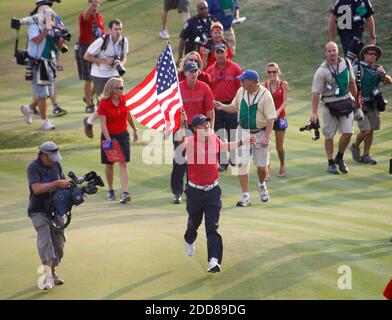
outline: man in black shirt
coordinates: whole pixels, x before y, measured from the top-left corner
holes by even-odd
[[[208,6],[207,1],[198,1],[197,8],[198,14],[192,17],[185,23],[180,35],[180,39],[178,55],[178,60],[180,60],[183,56],[192,51],[199,52],[199,43],[195,42],[195,38],[200,38],[198,42],[203,43],[207,42],[207,40],[210,34],[211,22],[211,18],[208,12]]]
[[[337,0],[334,6],[332,7],[328,25],[329,41],[336,42],[335,33],[335,29],[337,29],[342,45],[345,56],[346,56],[350,44],[354,37],[361,39],[366,25],[369,30],[371,39],[370,44],[375,45],[376,41],[375,24],[373,16],[374,12],[370,0]]]
[[[55,273],[55,269],[59,264],[63,256],[63,251],[65,240],[64,230],[55,229],[52,225],[52,219],[55,220],[56,225],[61,226],[65,222],[58,216],[51,217],[53,211],[51,203],[52,193],[59,188],[65,188],[69,186],[69,181],[65,180],[60,163],[61,158],[58,147],[53,141],[47,141],[40,145],[38,156],[28,167],[27,171],[30,194],[29,201],[28,214],[37,233],[37,246],[39,254],[43,267],[44,276],[40,277],[38,284],[39,289],[44,290],[52,289],[55,285],[61,285],[65,282]]]

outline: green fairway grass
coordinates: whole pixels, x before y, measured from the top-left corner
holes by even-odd
[[[36,155],[38,144],[51,139],[60,145],[64,172],[74,171],[81,176],[93,169],[104,178],[104,167],[100,164],[99,123],[94,124],[94,140],[85,137],[81,120],[85,117],[82,84],[78,79],[72,47],[78,35],[77,16],[85,7],[86,1],[66,0],[52,8],[61,15],[73,34],[69,52],[60,58],[65,71],[58,73],[58,102],[69,114],[59,118],[51,118],[56,126],[53,132],[42,132],[39,117],[34,117],[32,125],[25,125],[19,107],[31,101],[31,83],[24,81],[24,68],[11,61],[16,31],[9,28],[11,16],[24,17],[34,8],[33,0],[0,1],[0,3],[0,234],[0,299],[289,299],[383,299],[382,291],[392,276],[392,244],[389,240],[392,230],[392,175],[388,174],[389,161],[392,157],[392,86],[384,88],[385,98],[391,102],[382,116],[382,130],[375,133],[372,155],[379,163],[375,166],[354,163],[348,150],[344,156],[350,171],[347,175],[328,175],[323,139],[312,141],[310,132],[299,132],[299,128],[307,124],[310,118],[311,84],[314,72],[323,60],[324,48],[327,38],[328,9],[335,1],[289,0],[241,0],[241,15],[247,17],[246,23],[235,28],[238,40],[236,61],[244,68],[255,68],[263,77],[265,64],[273,60],[281,65],[284,79],[289,82],[288,127],[285,142],[287,165],[287,178],[278,178],[278,158],[273,144],[271,180],[268,184],[270,201],[262,203],[256,190],[256,173],[252,165],[250,180],[252,206],[247,208],[234,207],[241,195],[238,177],[231,174],[231,168],[220,175],[223,206],[219,229],[223,238],[224,252],[221,273],[211,274],[207,273],[207,254],[204,224],[200,227],[195,256],[186,257],[183,237],[187,220],[186,204],[172,205],[170,188],[171,160],[171,141],[158,141],[158,146],[169,151],[156,152],[157,158],[166,159],[163,164],[144,164],[141,158],[151,143],[140,123],[140,141],[132,144],[129,185],[132,201],[126,205],[106,200],[106,191],[103,187],[97,194],[89,196],[81,206],[73,208],[72,222],[68,229],[65,256],[58,270],[66,284],[47,292],[37,290],[39,259],[36,247],[36,234],[27,216],[28,192],[26,168]],[[126,92],[145,78],[154,66],[166,43],[159,38],[161,1],[130,0],[100,1],[106,23],[112,18],[120,18],[124,25],[124,33],[131,42],[125,78]],[[388,73],[392,75],[392,2],[388,0],[373,0],[378,43],[384,50],[382,63]],[[180,15],[175,11],[169,11],[169,30],[174,53],[177,58],[178,35],[181,29]],[[340,266],[351,267],[352,288],[343,290],[338,286]],[[26,27],[22,27],[20,46],[25,46]],[[119,170],[115,167],[115,186],[119,189]],[[191,8],[194,15],[196,1],[192,0]],[[49,102],[48,115],[53,111]]]

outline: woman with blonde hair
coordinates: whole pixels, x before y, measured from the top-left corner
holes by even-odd
[[[197,79],[205,83],[209,86],[211,86],[211,77],[209,74],[202,70],[201,65],[202,67],[202,61],[199,53],[195,51],[190,51],[180,62],[178,72],[178,78],[179,82],[185,80],[185,76],[184,71],[185,65],[189,62],[195,62],[198,66],[200,71]]]
[[[101,163],[105,165],[105,171],[108,187],[107,199],[115,201],[116,197],[113,187],[113,176],[114,170],[113,163],[109,161],[103,149],[102,142],[104,141],[105,148],[111,149],[112,144],[112,140],[117,140],[125,158],[124,162],[119,162],[120,170],[121,193],[120,202],[124,204],[131,200],[130,194],[128,192],[128,163],[130,160],[130,142],[128,130],[128,122],[133,130],[133,141],[137,142],[138,138],[137,129],[125,101],[123,80],[121,78],[113,77],[108,80],[105,86],[99,102],[98,111],[98,115],[100,119],[101,127]]]
[[[280,80],[281,71],[279,65],[273,62],[267,64],[266,71],[267,80],[264,85],[271,93],[274,101],[277,114],[277,119],[275,120],[273,129],[275,132],[275,137],[276,149],[279,157],[280,163],[280,167],[278,175],[279,177],[283,177],[286,175],[285,160],[285,153],[283,145],[286,128],[288,127],[286,116],[285,107],[287,106],[288,98],[288,84],[286,81]],[[268,165],[267,170],[267,177],[271,176],[269,170],[271,165]]]

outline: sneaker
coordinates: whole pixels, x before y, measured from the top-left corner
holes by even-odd
[[[237,202],[236,206],[239,207],[247,207],[251,205],[251,203],[249,199],[249,197],[245,197],[243,196],[241,200]]]
[[[180,194],[174,194],[173,197],[173,203],[176,204],[181,204],[182,202],[182,198]]]
[[[54,130],[55,128],[55,126],[47,119],[46,119],[42,121],[42,128],[45,130]]]
[[[58,105],[54,107],[53,111],[53,115],[56,116],[61,116],[67,114],[67,111],[63,109],[59,106]]]
[[[351,154],[352,152],[352,157],[354,161],[360,162],[361,158],[360,153],[360,149],[358,145],[357,147],[354,143],[350,146]]]
[[[52,275],[53,274],[45,274],[45,275],[40,277],[38,281],[38,288],[41,290],[50,290],[54,288],[55,286],[54,279]]]
[[[372,156],[369,155],[364,155],[360,158],[360,162],[363,163],[367,164],[376,165],[377,163],[377,161],[370,157]]]
[[[169,37],[170,37],[167,29],[161,29],[160,32],[160,37],[165,40],[169,39]]]
[[[328,167],[327,172],[331,174],[339,174],[338,170],[337,169],[335,164],[332,164],[328,165]]]
[[[64,280],[56,274],[55,273],[53,277],[54,283],[55,286],[59,286],[64,284]]]
[[[86,107],[86,113],[94,113],[95,111],[95,106],[94,105],[90,105]]]
[[[258,188],[260,196],[261,201],[263,202],[267,202],[269,199],[269,194],[267,189],[267,185],[264,183],[262,184],[258,183]]]
[[[27,105],[22,105],[20,108],[21,111],[23,115],[24,120],[27,124],[31,124],[32,122],[32,113],[29,106]]]
[[[93,125],[88,123],[88,121],[87,121],[89,117],[85,117],[83,120],[84,130],[86,136],[90,138],[93,138]]]
[[[337,164],[340,172],[345,173],[343,174],[347,174],[349,172],[348,168],[343,159],[337,160],[336,158],[335,160],[335,164]]]
[[[120,203],[123,203],[124,204],[130,201],[131,199],[131,197],[129,193],[127,192],[122,192],[122,193],[120,197]]]
[[[109,190],[107,193],[107,199],[112,201],[116,200],[116,198],[114,190]]]
[[[216,272],[220,272],[220,265],[218,263],[218,259],[213,257],[212,257],[209,262],[208,267],[208,272],[214,273]]]
[[[190,244],[186,242],[185,243],[185,250],[187,255],[189,256],[193,256],[195,252],[195,243]]]

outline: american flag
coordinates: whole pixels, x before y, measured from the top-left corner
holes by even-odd
[[[177,70],[169,42],[164,50],[161,54],[154,68],[142,82],[125,95],[126,103],[134,117],[143,125],[153,129],[164,131],[174,131],[178,129],[180,125],[180,112],[183,106],[182,100],[178,84]]]

